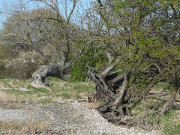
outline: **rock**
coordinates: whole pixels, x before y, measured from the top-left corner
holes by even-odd
[[[18,90],[23,91],[32,91],[34,90],[30,90],[25,88],[21,88]]]
[[[78,99],[78,102],[87,102],[86,99]]]

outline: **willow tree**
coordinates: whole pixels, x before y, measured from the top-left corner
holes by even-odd
[[[99,17],[92,19],[96,16],[91,16],[90,20],[94,20],[92,26],[98,26],[94,24],[101,24],[96,28],[98,33],[100,33],[99,38],[100,43],[99,46],[105,49],[110,59],[109,66],[106,67],[102,73],[97,73],[93,68],[88,68],[90,77],[96,85],[96,91],[95,98],[106,101],[96,109],[106,118],[114,122],[128,124],[137,124],[137,121],[131,115],[132,103],[135,104],[143,100],[157,82],[162,81],[171,84],[170,96],[164,105],[159,108],[158,113],[164,114],[175,106],[174,102],[176,97],[176,93],[180,87],[180,63],[179,28],[179,8],[177,0],[171,1],[158,0],[160,1],[149,0],[145,1],[141,0],[128,1],[128,0],[119,1],[113,0],[106,0],[104,1],[98,0],[92,7]],[[121,86],[120,92],[117,90]],[[123,118],[128,115],[127,119]]]

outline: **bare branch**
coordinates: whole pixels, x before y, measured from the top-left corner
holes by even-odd
[[[103,14],[103,5],[101,1],[102,0],[97,0],[100,7],[99,13],[102,19],[106,24],[107,25],[108,25],[108,21],[104,15]]]
[[[158,70],[160,74],[161,70],[157,64],[154,63],[149,65],[143,70],[146,71],[149,67],[154,66],[158,69]]]
[[[109,64],[110,62],[111,64],[114,59],[114,57],[112,57],[110,53],[106,52],[106,54],[109,60]]]
[[[171,7],[174,13],[173,14],[174,19],[177,19],[177,12],[173,5],[174,4],[170,4]]]
[[[113,65],[108,67],[107,67],[103,73],[101,74],[102,78],[106,78],[106,77],[116,66],[116,64]],[[118,63],[120,61],[119,57],[116,61]]]
[[[66,24],[69,24],[71,16],[73,13],[77,3],[77,0],[73,0],[73,6],[67,18],[67,20]]]
[[[39,1],[52,8],[52,9],[56,10],[56,8],[54,6],[43,0],[29,0],[32,1]],[[52,1],[53,0],[51,0],[51,1]]]

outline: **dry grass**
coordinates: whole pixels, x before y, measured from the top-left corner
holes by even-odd
[[[15,95],[4,93],[6,92],[0,91],[0,103],[5,102],[13,102],[17,101],[17,97]]]
[[[97,108],[100,104],[99,102],[90,103],[86,102],[82,104],[82,105],[91,109],[93,109]]]
[[[52,86],[49,88],[43,88],[37,89],[33,87],[29,84],[30,82],[30,80],[26,80],[0,79],[0,86],[3,91],[3,95],[0,100],[0,101],[4,102],[8,101],[25,102],[40,103],[44,103],[53,102],[53,99],[57,98],[68,99],[78,99],[87,97],[89,93],[90,93],[95,90],[94,84],[91,82],[66,82],[59,79],[50,77],[51,78],[47,78],[47,83],[48,83]],[[27,89],[31,91],[23,91],[19,90],[22,88]]]
[[[11,132],[8,134],[22,134],[29,133],[34,134],[38,132],[43,130],[47,125],[46,123],[42,122],[20,122],[12,121],[14,122],[10,121],[11,122],[5,121],[7,122],[3,121],[0,121],[0,132],[4,131],[5,132]]]
[[[175,111],[175,117],[172,118],[172,122],[173,120],[175,124],[180,124],[180,110],[176,110],[178,111]]]

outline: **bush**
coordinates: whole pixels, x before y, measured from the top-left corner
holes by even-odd
[[[87,79],[86,66],[95,68],[95,69],[99,71],[103,70],[105,66],[104,66],[105,64],[108,60],[107,56],[106,55],[106,54],[95,54],[94,50],[93,49],[89,49],[84,52],[84,56],[83,54],[73,65],[70,72],[71,76],[70,82],[77,81],[85,81],[86,77]],[[98,51],[95,53],[98,53],[99,50],[95,50]]]
[[[82,58],[80,59],[73,64],[70,74],[71,74],[71,78],[69,80],[70,82],[79,81],[84,81],[86,78],[85,67],[85,63],[83,59]]]

